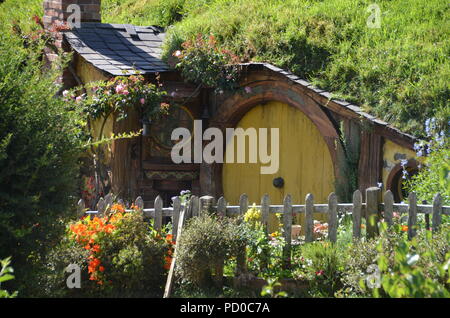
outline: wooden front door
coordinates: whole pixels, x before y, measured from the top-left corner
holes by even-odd
[[[328,147],[314,123],[300,110],[292,106],[279,102],[272,101],[262,105],[257,105],[244,115],[237,126],[246,129],[250,127],[259,128],[279,128],[279,169],[277,173],[268,175],[260,174],[261,161],[254,163],[223,163],[223,189],[226,200],[232,204],[237,204],[242,193],[248,194],[250,204],[255,203],[260,204],[261,198],[265,193],[269,194],[272,204],[282,204],[285,194],[291,194],[293,204],[304,204],[306,193],[313,193],[315,203],[326,203],[328,195],[334,191],[334,168]],[[273,180],[280,177],[284,179],[284,185],[281,189],[273,186]],[[246,144],[248,159],[248,138]]]

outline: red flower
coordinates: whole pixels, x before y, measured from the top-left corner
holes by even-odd
[[[314,273],[318,276],[320,276],[324,274],[324,271],[322,270],[318,271],[317,271]]]

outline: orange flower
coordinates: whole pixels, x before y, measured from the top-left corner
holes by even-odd
[[[93,251],[91,252],[97,253],[101,251],[99,250],[101,250],[99,245],[97,244],[93,246],[91,250]]]
[[[114,212],[118,212],[122,213],[126,211],[125,210],[123,206],[119,204],[115,204],[111,207],[111,211]]]
[[[401,231],[406,232],[408,231],[408,226],[406,225],[402,225],[401,227]]]
[[[170,256],[166,256],[165,259],[164,269],[169,270],[171,265],[172,259]]]
[[[99,270],[100,272],[104,272],[104,267],[103,266],[99,266]]]
[[[111,233],[115,228],[115,226],[111,224],[109,224],[104,227],[104,232],[107,233]]]

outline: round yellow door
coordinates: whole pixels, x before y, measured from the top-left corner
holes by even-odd
[[[249,203],[260,204],[261,198],[265,193],[269,194],[271,204],[282,204],[285,194],[291,194],[293,204],[303,204],[307,193],[313,193],[315,203],[326,203],[328,195],[334,191],[334,173],[332,159],[328,148],[318,129],[310,119],[299,110],[289,105],[275,101],[253,107],[240,121],[237,126],[246,129],[252,127],[258,132],[260,128],[279,128],[279,167],[278,172],[271,174],[261,174],[261,166],[268,166],[268,164],[262,164],[258,157],[257,163],[248,163],[249,142],[247,137],[246,144],[246,163],[224,163],[223,170],[223,184],[224,196],[230,204],[237,204],[241,194],[246,193],[249,198]],[[276,178],[282,178],[284,182],[284,187],[275,187],[272,181]],[[274,148],[270,146],[270,137],[268,137],[269,148],[267,152],[270,155]],[[230,151],[231,142],[227,145],[226,152]],[[236,154],[236,141],[234,145]]]

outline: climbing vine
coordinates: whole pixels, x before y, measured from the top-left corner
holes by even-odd
[[[114,140],[137,137],[142,131],[130,131],[119,134],[105,135],[105,127],[108,119],[114,116],[115,120],[118,121],[125,119],[132,110],[137,110],[141,115],[141,119],[156,120],[169,112],[169,104],[163,101],[167,94],[161,87],[159,83],[155,85],[146,81],[142,75],[132,75],[130,76],[118,76],[106,81],[98,81],[89,83],[84,86],[64,91],[62,94],[65,101],[74,105],[83,115],[85,119],[86,130],[88,137],[88,141],[86,145],[90,150],[93,160],[93,164],[95,172],[95,180],[94,182],[96,195],[93,201],[106,192],[110,183],[110,174],[106,165],[106,151],[102,145],[107,144]],[[99,124],[99,130],[93,130],[94,122]]]

